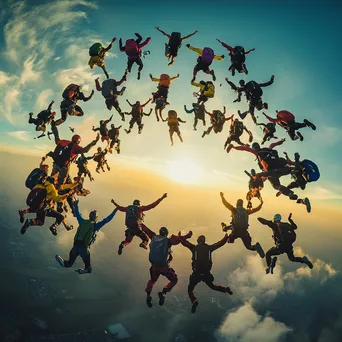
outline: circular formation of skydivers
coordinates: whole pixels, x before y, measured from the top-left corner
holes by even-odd
[[[231,224],[221,223],[222,230],[225,234],[221,240],[211,245],[207,243],[205,235],[198,236],[196,245],[188,241],[193,233],[171,235],[165,226],[154,232],[144,224],[145,212],[156,207],[166,198],[166,193],[151,204],[144,205],[136,198],[131,205],[123,206],[111,199],[114,209],[106,218],[99,220],[96,210],[91,211],[88,218],[83,218],[79,210],[77,197],[89,195],[90,191],[84,188],[84,180],[95,181],[87,165],[91,160],[96,161],[96,173],[111,171],[106,155],[114,150],[119,154],[121,150],[120,132],[121,126],[109,125],[113,118],[113,114],[107,119],[101,120],[98,127],[91,127],[98,135],[83,148],[79,134],[74,134],[70,141],[59,137],[58,126],[64,123],[69,116],[84,116],[84,111],[77,103],[81,101],[88,102],[94,95],[94,90],[86,97],[80,85],[70,83],[63,92],[60,107],[61,117],[56,120],[56,112],[51,111],[54,101],[34,118],[33,112],[29,114],[29,124],[34,124],[41,134],[37,138],[53,136],[56,145],[54,150],[43,156],[40,165],[31,172],[26,181],[26,186],[30,191],[26,200],[27,207],[19,211],[22,235],[31,227],[44,225],[46,216],[56,219],[49,229],[55,237],[61,224],[69,231],[74,227],[66,222],[69,210],[78,222],[73,245],[67,260],[56,254],[56,261],[64,268],[71,268],[79,255],[82,259],[85,267],[75,270],[80,274],[88,274],[92,272],[89,249],[96,239],[97,232],[112,220],[118,211],[125,212],[125,237],[118,247],[118,254],[122,255],[123,251],[132,241],[135,236],[141,239],[140,247],[147,250],[149,245],[150,277],[145,289],[147,306],[152,307],[151,292],[160,275],[166,277],[170,282],[158,293],[159,305],[163,305],[166,296],[178,282],[177,274],[171,266],[172,257],[171,246],[181,244],[192,252],[192,273],[189,280],[188,293],[192,305],[191,312],[195,313],[199,302],[193,293],[196,285],[203,282],[213,290],[233,295],[231,288],[214,284],[214,277],[211,273],[212,263],[212,252],[240,238],[247,249],[258,253],[260,257],[266,259],[266,274],[273,273],[278,255],[286,253],[290,261],[306,264],[310,269],[314,266],[306,256],[300,257],[294,255],[293,245],[296,240],[296,226],[290,214],[286,223],[278,213],[269,219],[259,217],[258,221],[272,230],[275,245],[265,253],[259,242],[253,244],[248,229],[249,216],[261,210],[263,203],[261,192],[267,179],[276,191],[276,196],[283,195],[306,207],[307,212],[312,212],[309,198],[301,198],[292,191],[298,189],[304,190],[309,183],[317,181],[320,177],[319,169],[315,163],[295,153],[293,161],[285,152],[285,158],[280,157],[276,147],[284,143],[285,139],[275,141],[267,147],[262,146],[275,138],[277,124],[284,129],[292,140],[305,139],[298,130],[307,127],[316,130],[315,125],[306,119],[299,123],[294,114],[286,110],[276,111],[276,119],[264,113],[267,123],[257,122],[255,111],[268,110],[268,104],[263,99],[263,88],[273,84],[275,77],[264,83],[239,81],[238,86],[227,78],[225,80],[238,97],[233,102],[241,102],[244,93],[249,109],[226,117],[226,108],[208,111],[204,105],[215,96],[216,75],[211,67],[214,60],[223,61],[226,55],[216,55],[211,47],[198,48],[187,44],[188,49],[198,54],[190,83],[200,91],[192,93],[196,99],[190,108],[184,105],[185,113],[194,114],[193,128],[196,132],[199,120],[205,127],[207,115],[211,125],[202,133],[202,139],[213,131],[217,134],[222,132],[225,122],[230,121],[229,134],[223,148],[229,154],[232,150],[249,152],[256,157],[260,172],[253,169],[244,173],[249,177],[246,209],[242,199],[238,199],[235,206],[227,202],[222,191],[220,195],[223,204],[231,213]],[[104,62],[106,54],[112,47],[116,38],[106,47],[97,42],[89,48],[89,66],[92,70],[96,66],[103,70],[105,77],[103,81],[95,78],[95,86],[104,98],[106,107],[110,111],[114,108],[124,123],[126,116],[130,116],[129,126],[125,131],[128,135],[136,125],[140,135],[143,129],[143,117],[151,115],[153,109],[144,109],[149,103],[153,104],[157,121],[167,122],[172,146],[174,132],[183,143],[179,125],[184,122],[175,110],[168,110],[167,118],[163,118],[162,112],[169,103],[168,98],[171,82],[179,78],[179,74],[172,77],[165,73],[158,77],[148,74],[152,82],[158,82],[157,89],[146,102],[126,100],[130,108],[127,112],[120,108],[119,99],[126,91],[126,87],[118,89],[132,72],[135,63],[138,68],[137,80],[140,80],[144,65],[142,59],[151,52],[141,50],[151,42],[151,36],[144,40],[139,33],[135,33],[136,38],[127,39],[124,44],[119,38],[119,50],[127,55],[127,68],[119,81],[110,78]],[[247,75],[246,56],[256,49],[245,50],[241,45],[233,47],[217,39],[218,43],[228,50],[230,65],[228,71],[233,75],[243,73]],[[156,27],[167,39],[165,53],[169,66],[173,65],[184,40],[198,33],[197,31],[185,36],[178,32],[167,33]],[[263,130],[264,136],[260,143],[253,141],[253,135],[242,122],[249,113],[254,123]],[[199,71],[212,76],[212,81],[195,81]],[[281,177],[291,175],[293,181],[286,186],[281,184]],[[78,170],[77,177],[70,176],[71,163],[76,163]],[[89,154],[100,140],[106,144],[105,148],[99,147],[93,155]],[[52,158],[52,170],[44,163],[47,158]],[[260,204],[253,209],[253,198],[259,199]],[[249,137],[245,142],[241,141],[245,131]],[[35,214],[34,218],[26,219],[26,214]],[[69,126],[70,132],[75,133],[75,129]],[[51,132],[47,130],[50,124]]]

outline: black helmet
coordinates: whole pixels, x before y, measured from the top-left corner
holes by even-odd
[[[114,124],[113,124],[111,124],[111,128],[113,128],[114,130],[115,126]]]
[[[239,82],[240,86],[244,86],[245,85],[245,81],[244,80],[240,80]]]
[[[254,176],[256,175],[256,171],[253,169],[251,169],[251,175]]]
[[[140,200],[136,199],[133,201],[133,205],[141,206],[140,205]]]
[[[200,235],[197,240],[197,242],[198,244],[203,243],[204,244],[206,240],[205,236],[204,235]]]
[[[259,143],[255,142],[254,142],[251,147],[253,148],[251,149],[258,150],[260,149],[260,147]]]
[[[165,227],[161,227],[159,231],[159,233],[161,236],[165,236],[165,238],[168,234],[169,233],[167,228]]]
[[[238,199],[236,205],[238,207],[243,207],[243,200],[242,199]]]
[[[95,222],[97,219],[98,218],[98,214],[96,210],[94,210],[90,212],[89,217],[90,220]]]
[[[100,125],[103,125],[104,121],[105,120],[100,120]]]

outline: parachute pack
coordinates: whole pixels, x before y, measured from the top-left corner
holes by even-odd
[[[233,134],[239,136],[243,134],[243,128],[244,126],[242,122],[240,121],[234,121],[234,123],[232,129]]]
[[[281,222],[279,228],[278,228],[280,233],[282,242],[286,244],[293,244],[296,240],[296,234],[292,227],[289,223],[285,223]]]
[[[169,242],[168,238],[164,236],[154,235],[151,241],[150,246],[149,260],[151,264],[158,266],[166,266],[167,264],[169,253]]]
[[[72,99],[76,94],[79,88],[79,86],[75,84],[69,84],[65,89],[62,94],[62,96],[65,100]]]
[[[31,190],[38,184],[41,184],[43,179],[47,177],[47,175],[45,171],[40,168],[35,168],[35,169],[31,171],[31,172],[27,178],[25,184],[26,187]]]
[[[140,211],[139,207],[134,205],[129,205],[126,210],[125,225],[128,227],[134,226],[136,225],[140,218]]]
[[[258,83],[254,81],[249,81],[251,82],[247,82],[244,87],[251,97],[256,98],[261,98],[261,97],[263,94],[263,92],[261,88]]]
[[[55,163],[60,166],[64,166],[68,164],[70,160],[73,144],[71,141],[69,144],[65,146],[57,145],[53,153],[53,158]]]
[[[182,41],[181,37],[181,33],[177,32],[172,32],[169,41],[169,46],[171,50],[175,48],[179,48],[181,45]]]
[[[104,98],[112,97],[115,91],[117,86],[115,80],[111,79],[106,79],[108,80],[103,81],[102,86],[102,96],[106,97]]]
[[[160,78],[159,86],[168,87],[169,87],[171,83],[170,78],[171,77],[167,74],[162,74],[161,73]]]
[[[89,220],[83,220],[83,221],[79,226],[74,239],[76,241],[83,241],[85,246],[89,246],[94,238],[94,223]]]
[[[313,162],[305,159],[301,163],[303,169],[303,173],[308,182],[313,182],[317,181],[320,177],[320,173],[317,165]]]
[[[93,57],[94,56],[98,56],[103,49],[103,47],[101,43],[94,43],[89,49],[89,56]]]
[[[232,226],[233,224],[234,228],[241,229],[247,229],[249,224],[248,225],[249,218],[248,213],[246,209],[242,207],[237,207],[239,208],[236,208],[232,221]]]
[[[295,120],[295,116],[290,112],[286,110],[282,110],[277,112],[277,118],[282,121],[288,123],[290,123],[294,121]]]
[[[246,58],[245,55],[245,49],[241,46],[235,46],[233,51],[234,51],[233,55],[232,56],[232,60],[236,62],[244,63]]]
[[[41,111],[41,112],[37,114],[37,118],[44,121],[44,122],[48,120],[51,114],[52,113],[48,110],[45,110]]]
[[[212,62],[215,56],[214,51],[210,48],[209,47],[205,47],[202,52],[201,57],[201,62],[207,65],[210,65]]]
[[[139,47],[135,40],[133,39],[127,39],[125,45],[125,49],[126,55],[130,57],[134,57],[138,55],[139,51]]]
[[[209,245],[205,244],[200,244],[195,246],[195,251],[194,249],[192,265],[193,270],[200,272],[202,271],[205,272],[210,271],[212,264],[211,253]]]
[[[266,148],[262,148],[258,153],[259,158],[267,162],[272,160],[276,160],[280,158],[279,157],[277,150]]]
[[[45,199],[47,195],[47,190],[44,188],[33,188],[28,195],[27,200],[26,198],[26,203],[31,210],[35,212],[36,211],[41,208],[42,208],[45,203]]]

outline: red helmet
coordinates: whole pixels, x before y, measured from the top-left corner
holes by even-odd
[[[76,136],[75,134],[72,138],[72,142],[76,144],[79,144],[81,141],[81,137],[80,136],[76,134]]]

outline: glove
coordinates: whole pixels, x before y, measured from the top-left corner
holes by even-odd
[[[186,48],[187,46],[189,49],[190,45],[191,44],[186,44]]]
[[[223,58],[225,58],[225,56],[223,55],[220,56]]]

